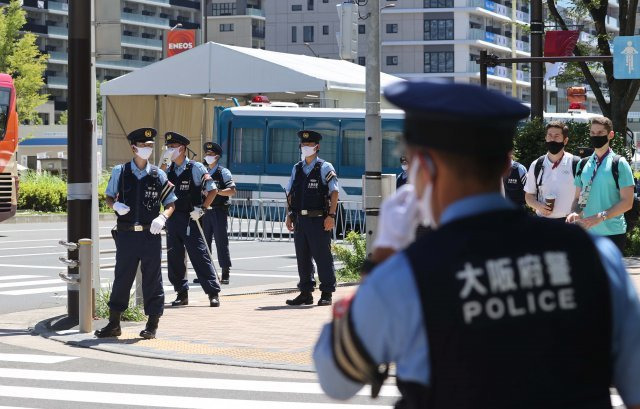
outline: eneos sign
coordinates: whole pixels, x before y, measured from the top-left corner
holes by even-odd
[[[196,39],[196,30],[175,30],[167,32],[167,57],[170,57],[193,48],[196,46],[195,37]]]

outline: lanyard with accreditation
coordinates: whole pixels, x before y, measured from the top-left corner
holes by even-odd
[[[581,212],[585,208],[589,198],[592,185],[593,182],[598,170],[605,160],[611,151],[610,148],[599,160],[595,152],[594,155],[595,167],[589,182],[581,191],[578,202]]]

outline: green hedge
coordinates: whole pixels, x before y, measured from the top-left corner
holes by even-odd
[[[67,187],[66,180],[59,176],[53,175],[48,172],[43,172],[39,173],[30,171],[20,176],[20,180],[18,200],[18,209],[42,212],[66,212],[67,208]],[[105,202],[105,191],[109,177],[109,173],[102,173],[98,187],[98,192],[100,211],[110,211]]]

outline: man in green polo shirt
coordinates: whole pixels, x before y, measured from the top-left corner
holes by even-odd
[[[605,236],[611,239],[622,252],[626,243],[626,231],[627,227],[624,217],[624,213],[632,208],[634,192],[633,187],[634,183],[632,171],[625,158],[616,155],[610,148],[610,142],[614,136],[611,120],[605,117],[592,118],[590,131],[591,141],[595,149],[593,154],[586,162],[582,160],[574,182],[576,189],[573,211],[567,218],[567,222],[578,223],[595,235]],[[618,187],[612,172],[614,163],[617,158],[618,178]]]

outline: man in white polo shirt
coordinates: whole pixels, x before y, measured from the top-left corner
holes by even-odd
[[[530,166],[525,187],[525,198],[527,205],[534,209],[539,216],[565,220],[572,210],[572,205],[575,193],[574,182],[574,177],[579,158],[565,151],[565,147],[568,142],[568,127],[560,121],[552,121],[545,126],[546,134],[545,139],[548,152],[533,162]]]

